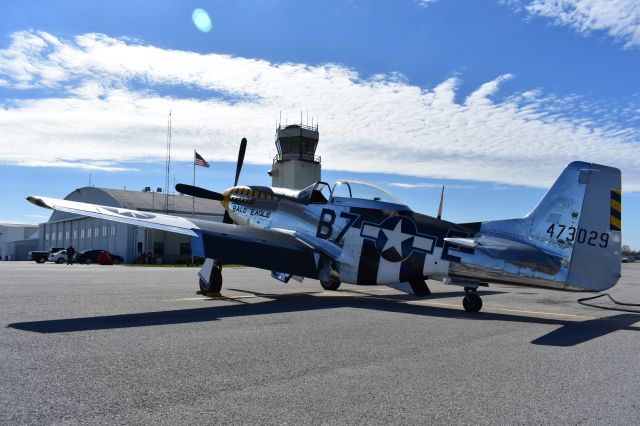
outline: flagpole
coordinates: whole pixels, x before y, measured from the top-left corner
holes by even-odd
[[[196,150],[194,147],[193,164],[193,185],[195,188],[195,181],[196,161]],[[192,196],[192,217],[195,217],[195,198],[196,197]],[[191,258],[191,264],[193,267],[194,263],[193,246],[192,244],[191,251],[192,251]]]
[[[196,151],[194,148],[193,165],[193,185],[195,188],[195,182],[196,162]],[[192,216],[195,217],[195,197],[192,196]]]

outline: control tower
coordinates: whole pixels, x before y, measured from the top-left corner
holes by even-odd
[[[272,186],[294,189],[301,189],[319,180],[321,175],[321,157],[314,154],[319,140],[318,126],[311,126],[299,124],[293,124],[284,126],[278,125],[276,132],[276,145],[278,153],[273,159],[272,169],[268,172],[272,179]]]

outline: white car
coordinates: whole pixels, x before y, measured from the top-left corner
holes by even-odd
[[[55,253],[51,253],[48,258],[49,263],[50,262],[54,262],[58,264],[66,263],[67,261],[67,254],[66,250],[61,250]]]

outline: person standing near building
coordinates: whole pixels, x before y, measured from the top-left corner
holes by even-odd
[[[68,265],[72,265],[73,263],[73,259],[75,255],[76,252],[73,246],[70,244],[68,248],[66,249],[67,257],[67,263]]]

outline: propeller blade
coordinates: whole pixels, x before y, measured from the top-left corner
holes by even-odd
[[[228,212],[228,211],[225,210],[223,219],[223,223],[228,224],[234,224],[234,222],[232,218],[230,216]]]
[[[238,157],[234,186],[237,186],[240,174],[244,159],[247,143],[247,142],[246,138],[242,138],[238,156]]]
[[[200,187],[184,184],[177,184],[175,188],[177,192],[195,197],[214,200],[219,201],[223,201],[223,195],[219,193],[212,191]]]
[[[445,187],[443,184],[442,187],[440,197],[440,201],[437,215],[437,219],[440,220],[442,216],[443,204]]]

